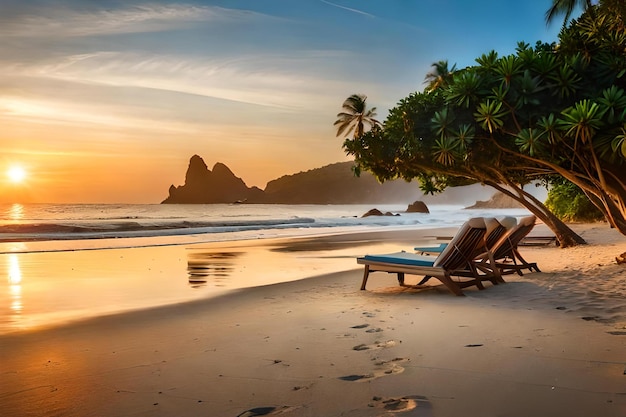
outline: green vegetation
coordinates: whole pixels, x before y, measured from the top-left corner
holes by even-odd
[[[458,70],[448,70],[447,60],[434,64],[434,70],[427,78],[428,88],[405,97],[392,109],[382,127],[375,125],[369,131],[344,141],[344,151],[355,158],[356,171],[369,170],[381,180],[400,178],[419,180],[423,192],[438,192],[449,186],[478,182],[492,186],[522,203],[552,229],[564,247],[584,242],[542,203],[523,188],[535,180],[549,183],[555,178],[564,178],[579,187],[613,227],[626,234],[626,77],[626,32],[622,13],[615,6],[623,7],[624,1],[602,1],[597,5],[588,7],[583,15],[561,30],[558,45],[537,42],[535,46],[520,42],[515,54],[500,57],[494,50],[476,59],[477,65]]]
[[[545,204],[549,210],[562,220],[569,222],[590,222],[602,220],[604,217],[600,210],[595,206],[590,201],[580,188],[568,181],[564,181],[557,184],[553,184],[549,192]]]

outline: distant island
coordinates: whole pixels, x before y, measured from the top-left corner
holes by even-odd
[[[499,209],[518,208],[523,207],[521,204],[512,198],[500,192],[496,192],[489,200],[485,201],[478,201],[473,205],[465,208],[470,209],[476,209],[495,208]]]
[[[221,203],[232,204],[243,203],[266,204],[387,204],[399,203],[406,204],[419,200],[444,204],[464,204],[471,200],[471,205],[479,198],[489,199],[494,190],[479,185],[452,189],[439,196],[424,196],[416,183],[410,183],[403,180],[396,180],[379,183],[373,175],[367,172],[362,173],[360,177],[356,177],[352,171],[353,162],[341,162],[291,175],[286,175],[268,182],[264,190],[257,187],[248,187],[243,180],[235,175],[224,163],[217,162],[211,170],[200,156],[194,155],[190,159],[183,185],[169,187],[169,195],[161,204],[217,204]]]

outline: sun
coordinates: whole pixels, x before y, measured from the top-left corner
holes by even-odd
[[[13,165],[8,169],[7,174],[8,177],[10,181],[17,184],[23,182],[26,178],[27,174],[24,168],[18,165]]]

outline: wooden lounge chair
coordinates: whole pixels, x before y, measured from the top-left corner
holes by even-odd
[[[475,258],[484,248],[485,243],[484,239],[487,227],[483,218],[473,218],[463,224],[451,241],[438,256],[421,255],[413,253],[402,252],[380,255],[367,255],[363,257],[357,258],[357,263],[365,266],[361,290],[365,290],[370,272],[379,272],[396,273],[399,284],[405,286],[404,278],[405,274],[424,275],[424,279],[415,287],[420,287],[432,277],[439,279],[453,294],[460,296],[464,295],[462,289],[473,285],[483,290],[482,280],[488,279],[495,283],[497,274],[493,268],[480,270],[476,267]],[[453,275],[460,278],[456,281],[452,279]]]
[[[517,224],[516,218],[506,216],[508,217],[494,218],[488,217],[484,219],[486,227],[485,240],[485,251],[491,248],[506,232]],[[442,243],[424,246],[417,246],[413,249],[420,254],[433,254],[435,255],[440,253],[447,247],[448,243]]]
[[[484,251],[490,250],[510,229],[504,221],[494,218],[484,218],[486,226],[486,230],[484,244]],[[514,219],[512,220],[516,223]]]
[[[505,220],[493,218],[485,218],[486,231],[483,246],[478,248],[473,261],[473,265],[480,273],[476,274],[476,278],[482,280],[488,280],[494,284],[505,283],[499,268],[494,267],[495,261],[491,255],[491,251],[497,244],[509,231],[510,226],[516,224],[516,219],[507,217]]]
[[[477,268],[487,271],[495,266],[500,272],[500,274],[510,274],[516,272],[520,275],[523,275],[522,270],[527,269],[532,272],[533,270],[540,272],[536,263],[532,262],[528,262],[523,258],[518,249],[519,243],[533,230],[537,216],[532,215],[520,219],[517,225],[504,234],[497,242],[490,247],[490,251],[483,254],[480,261],[477,261]]]

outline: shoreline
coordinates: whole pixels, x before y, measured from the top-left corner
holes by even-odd
[[[573,225],[591,245],[563,250],[555,247],[521,247],[524,257],[538,262],[542,272],[506,276],[507,284],[466,290],[466,297],[455,297],[439,286],[427,291],[398,287],[393,276],[372,275],[367,291],[358,290],[363,271],[350,256],[355,252],[414,242],[411,234],[345,235],[275,242],[270,251],[260,253],[292,257],[308,278],[231,290],[220,296],[79,321],[47,329],[0,335],[0,354],[3,359],[0,381],[0,407],[9,415],[32,416],[140,416],[238,416],[271,415],[300,416],[395,416],[504,415],[512,417],[543,416],[623,416],[626,412],[626,284],[622,268],[611,257],[626,250],[626,239],[604,225]],[[351,266],[345,271],[321,271],[314,268],[325,260]],[[295,277],[300,271],[266,261]]]
[[[61,325],[82,318],[143,309],[201,299],[209,299],[232,290],[308,278],[323,274],[359,268],[354,259],[365,251],[394,250],[399,247],[409,247],[427,235],[442,231],[447,234],[455,228],[435,229],[382,230],[219,242],[202,242],[190,244],[156,244],[105,249],[7,253],[0,255],[0,269],[8,272],[5,291],[0,291],[0,305],[9,306],[0,312],[0,333],[26,331],[32,328]]]
[[[56,240],[48,238],[13,240],[0,240],[0,255],[16,253],[31,253],[64,252],[96,250],[125,249],[171,246],[198,245],[206,244],[227,245],[232,243],[249,244],[253,242],[271,242],[275,240],[317,239],[332,236],[372,234],[376,235],[392,233],[417,233],[418,237],[425,233],[433,233],[437,230],[456,230],[455,226],[414,225],[410,226],[403,225],[401,226],[369,226],[361,228],[350,226],[344,228],[332,226],[308,229],[306,233],[299,229],[279,229],[263,231],[268,235],[251,235],[247,232],[201,233],[196,232],[183,234],[128,237],[120,238],[99,237],[95,238],[67,238]]]
[[[0,255],[0,269],[7,270],[9,287],[4,296],[0,295],[0,304],[19,308],[8,314],[25,324],[9,328],[0,311],[0,334],[17,332],[40,328],[60,326],[89,317],[138,311],[166,305],[206,300],[240,289],[313,278],[330,273],[363,269],[356,262],[356,258],[367,253],[380,253],[409,250],[418,242],[431,242],[438,236],[450,236],[457,230],[453,226],[427,229],[351,231],[339,233],[219,242],[201,242],[189,244],[172,244],[54,252],[30,252]],[[539,251],[540,256],[550,248],[555,256],[567,255],[568,262],[577,263],[579,256],[569,256],[591,245],[598,247],[600,242],[612,234],[607,247],[615,246],[622,236],[599,223],[572,225],[583,238],[590,234],[590,245],[563,250],[553,247],[523,247],[523,251]],[[46,283],[46,298],[62,298],[65,304],[45,302],[42,298],[42,279],[60,284],[55,288]],[[589,301],[588,319],[603,322],[615,321],[613,317],[597,316],[593,310],[593,301]],[[86,301],[72,312],[71,299],[64,299],[67,294],[66,288],[72,288],[72,299],[86,297]],[[550,235],[551,231],[539,222],[530,235]],[[550,274],[548,286],[567,286],[566,279],[556,280],[554,274]],[[125,301],[118,296],[111,301],[105,297],[119,291],[128,293]],[[32,316],[26,311],[27,303],[41,307]],[[102,278],[94,279],[92,265],[97,265]],[[30,290],[38,295],[32,301],[24,298]],[[618,291],[626,296],[626,288],[619,287]],[[94,296],[84,291],[101,291]],[[598,251],[592,256],[600,256],[604,252]],[[602,292],[609,292],[611,288],[601,288]],[[610,255],[604,262],[614,261]],[[98,305],[108,306],[100,311]],[[617,310],[625,310],[624,306],[618,306]],[[16,268],[18,277],[12,277]],[[625,316],[625,312],[613,316]],[[196,266],[201,273],[196,275]],[[566,265],[563,272],[568,273]]]

